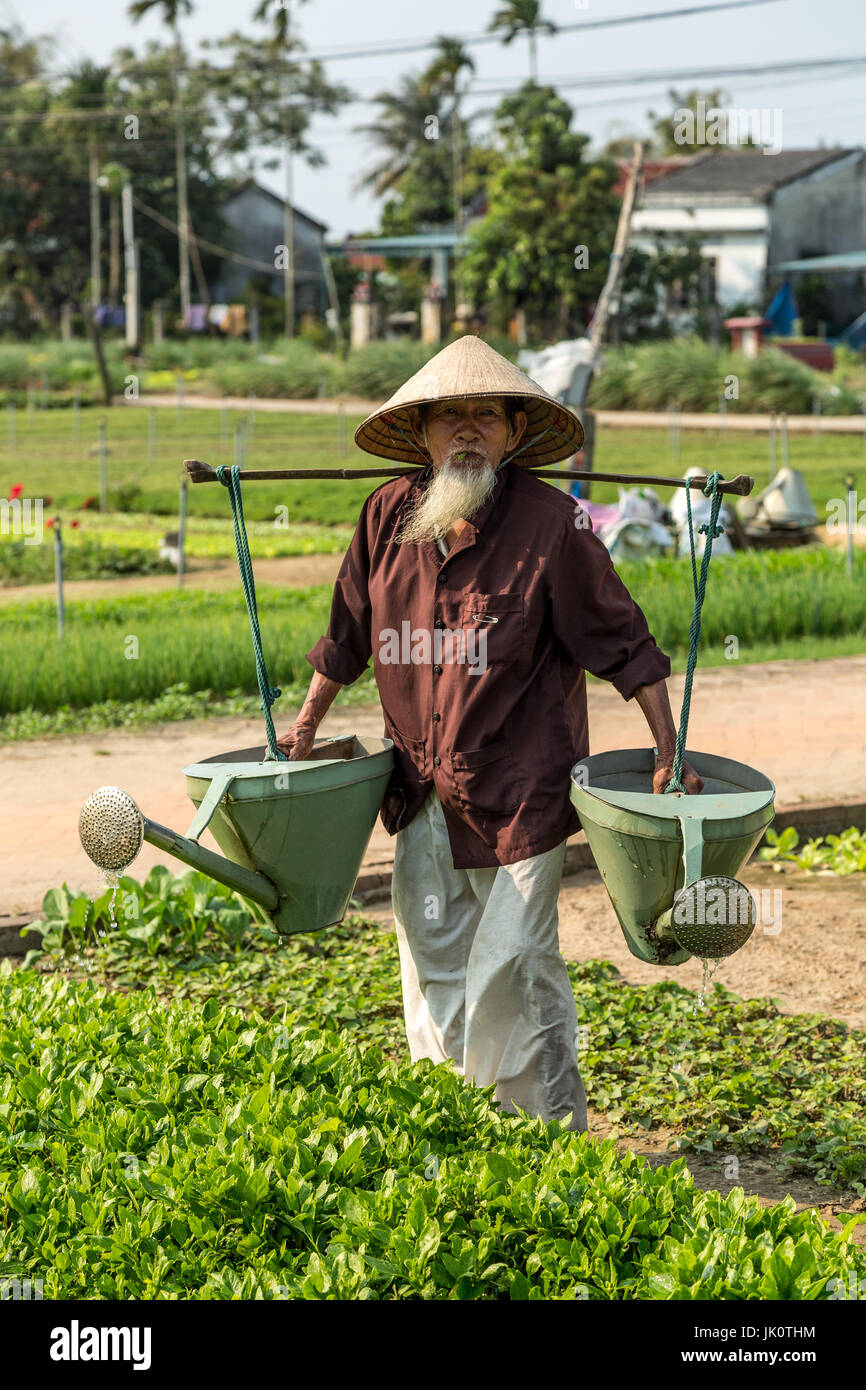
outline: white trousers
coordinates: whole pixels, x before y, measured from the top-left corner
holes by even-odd
[[[415,817],[396,837],[391,897],[400,956],[405,1023],[411,1058],[453,1062],[465,1079],[481,1086],[495,1085],[494,1098],[509,1112],[516,1106],[547,1121],[573,1116],[567,1128],[580,1132],[587,1130],[586,1098],[576,1059],[577,1010],[565,963],[559,949],[557,902],[566,845],[510,865],[477,869],[454,869],[442,806],[434,788]]]

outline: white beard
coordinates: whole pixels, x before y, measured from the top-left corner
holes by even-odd
[[[438,539],[445,536],[458,520],[471,518],[491,493],[496,482],[496,472],[488,461],[481,466],[458,466],[449,461],[435,472],[432,479],[409,514],[397,537],[398,543],[416,543]]]

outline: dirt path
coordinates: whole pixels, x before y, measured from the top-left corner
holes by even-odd
[[[333,585],[342,559],[342,554],[317,554],[255,559],[255,576],[257,585],[272,584],[287,588],[304,588],[316,585]],[[177,588],[177,576],[171,573],[130,578],[74,580],[64,582],[64,593],[67,599],[123,597],[139,594],[160,592]],[[237,562],[233,557],[221,561],[195,562],[185,571],[185,587],[189,589],[204,589],[216,591],[241,590]],[[0,604],[36,598],[55,598],[57,585],[52,583],[0,588]]]
[[[78,814],[85,799],[99,785],[118,784],[130,793],[149,818],[185,832],[194,812],[186,794],[182,768],[211,754],[264,742],[261,719],[222,718],[19,743],[4,750],[0,773],[0,842],[6,850],[0,888],[0,914],[25,913],[37,909],[47,888],[67,880],[72,888],[96,891],[101,880],[82,852],[77,835]],[[755,666],[707,668],[695,683],[689,730],[689,748],[719,752],[759,768],[776,783],[778,809],[819,800],[866,799],[866,743],[862,736],[866,686],[865,655],[822,661],[784,661]],[[635,701],[624,702],[610,684],[591,681],[588,694],[592,751],[647,746],[647,726]],[[320,729],[323,735],[352,731],[380,735],[384,729],[379,706],[332,709]],[[393,841],[377,825],[366,858],[386,866],[393,852]],[[156,861],[176,867],[176,861],[145,844],[133,870],[143,876]],[[683,675],[669,679],[673,708],[680,708]],[[279,731],[287,727],[297,711],[277,709],[276,722]],[[206,831],[202,843],[217,848]]]

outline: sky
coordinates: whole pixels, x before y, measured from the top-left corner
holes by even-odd
[[[860,0],[776,0],[746,8],[707,9],[708,0],[543,0],[543,15],[558,25],[590,24],[600,20],[700,6],[708,12],[538,36],[538,81],[553,83],[575,109],[573,128],[590,135],[596,147],[615,135],[648,133],[647,109],[669,112],[668,89],[723,87],[732,106],[780,109],[784,149],[810,149],[820,145],[866,146],[866,2]],[[294,205],[328,225],[327,240],[376,228],[380,204],[369,192],[357,190],[357,176],[375,160],[375,147],[352,127],[375,119],[374,95],[395,88],[401,74],[422,69],[429,60],[436,34],[469,38],[484,33],[499,0],[436,0],[435,5],[409,5],[400,0],[291,0],[292,23],[310,53],[324,58],[328,75],[352,88],[357,98],[335,116],[315,119],[310,136],[329,161],[320,170],[294,160]],[[147,38],[166,39],[167,32],[155,14],[133,25],[123,0],[0,0],[0,28],[16,23],[29,35],[49,34],[57,41],[51,70],[62,71],[84,58],[106,63],[121,45],[141,50]],[[520,37],[508,46],[498,42],[468,43],[477,70],[465,102],[465,113],[489,111],[503,94],[489,89],[514,89],[529,77],[528,42]],[[184,43],[195,54],[201,41],[239,29],[251,34],[265,31],[251,20],[256,0],[195,0],[194,13],[180,22]],[[840,70],[718,76],[705,70],[728,66],[765,65],[770,70],[783,63],[863,57],[863,65]],[[431,48],[407,53],[370,55],[371,46],[430,39]],[[282,194],[282,173],[251,168],[262,184]],[[617,86],[600,81],[616,75],[629,77]]]

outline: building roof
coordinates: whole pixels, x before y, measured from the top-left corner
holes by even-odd
[[[736,196],[764,201],[778,188],[796,181],[831,163],[861,152],[857,149],[836,148],[813,150],[784,150],[774,155],[765,154],[760,150],[715,149],[695,157],[680,167],[658,176],[645,191],[641,202],[645,203],[704,197]]]
[[[809,272],[846,272],[866,270],[866,250],[853,250],[848,252],[831,254],[823,256],[783,262],[767,267],[771,273],[792,272],[796,271]]]
[[[644,187],[655,181],[663,175],[692,161],[695,156],[671,156],[662,158],[646,158],[643,163],[641,175],[641,183]],[[633,158],[618,158],[616,162],[619,169],[619,176],[613,190],[616,195],[623,196],[627,185],[629,173],[633,164]]]
[[[281,208],[285,207],[285,200],[260,184],[254,178],[250,177],[239,182],[228,195],[226,202],[229,202],[244,193],[251,190],[256,192],[265,198],[276,204]],[[326,231],[329,224],[324,223],[308,214],[293,204],[293,213],[319,229]]]

